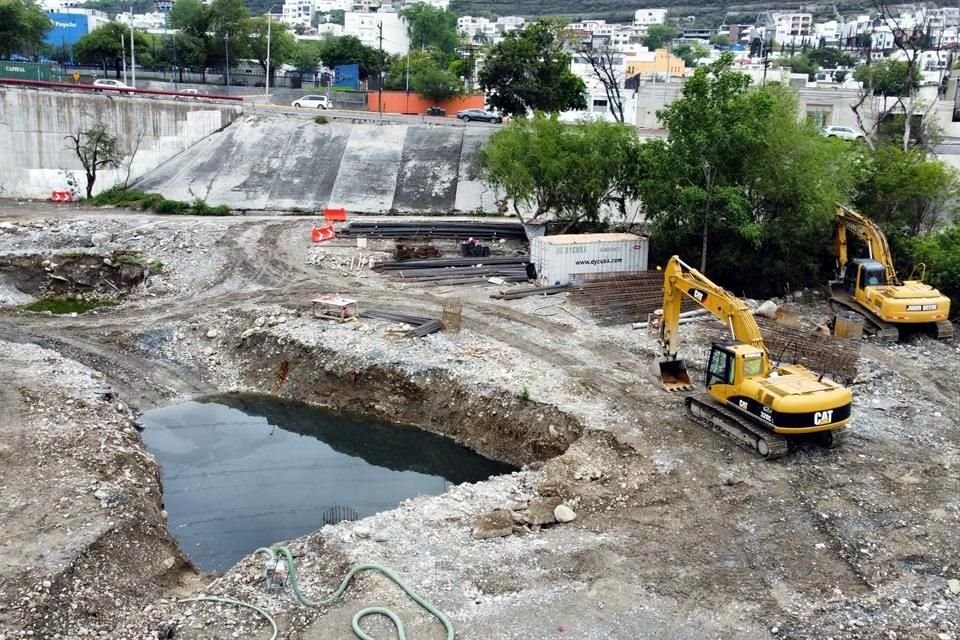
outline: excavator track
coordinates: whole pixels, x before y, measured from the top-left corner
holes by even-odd
[[[852,311],[864,317],[869,330],[884,341],[897,342],[899,339],[899,331],[896,325],[886,322],[854,301],[848,296],[844,294],[839,294],[835,291],[831,290],[831,297],[829,301],[832,309],[835,313],[840,309]]]
[[[717,404],[712,398],[705,394],[687,397],[685,401],[687,409],[693,420],[707,428],[732,438],[739,445],[750,450],[768,460],[780,458],[787,454],[789,447],[786,438],[754,423],[737,412]]]

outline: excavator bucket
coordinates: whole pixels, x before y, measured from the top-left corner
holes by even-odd
[[[684,360],[658,361],[660,380],[665,390],[672,391],[692,390],[694,387],[687,371]]]

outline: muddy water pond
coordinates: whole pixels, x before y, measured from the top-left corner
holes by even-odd
[[[223,571],[258,547],[301,536],[332,522],[363,517],[394,508],[405,498],[443,493],[451,484],[479,481],[514,470],[509,466],[488,459],[447,439],[412,427],[396,426],[341,416],[307,405],[266,396],[229,394],[208,397],[143,413],[143,440],[162,467],[164,498],[171,531],[197,566],[206,571]]]

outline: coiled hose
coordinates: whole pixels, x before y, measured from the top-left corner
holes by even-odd
[[[355,575],[364,571],[376,571],[389,579],[402,589],[409,597],[438,620],[447,631],[447,640],[455,640],[455,630],[446,616],[404,583],[390,569],[374,563],[358,565],[351,568],[338,587],[330,596],[319,601],[313,601],[307,598],[299,587],[293,555],[287,547],[281,546],[274,549],[263,547],[256,549],[255,554],[268,555],[268,562],[275,562],[278,554],[285,557],[290,584],[299,604],[310,608],[331,604],[342,595]],[[353,633],[361,640],[376,640],[361,629],[359,624],[362,619],[371,615],[383,615],[391,620],[397,631],[398,640],[407,640],[406,632],[401,620],[392,610],[382,607],[368,607],[357,612],[353,617],[352,626]],[[257,606],[232,599],[210,596],[201,596],[194,598],[186,599],[179,602],[214,602],[233,605],[254,610],[268,621],[272,628],[271,640],[276,640],[278,633],[276,622],[268,612]]]

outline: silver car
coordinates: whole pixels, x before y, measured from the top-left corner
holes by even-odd
[[[839,126],[828,126],[823,129],[823,135],[830,137],[834,137],[849,140],[862,140],[865,136],[861,133],[849,127]]]
[[[482,109],[468,109],[458,112],[456,117],[459,118],[465,122],[475,121],[483,121],[491,123],[501,123],[503,120],[502,116],[493,112]]]

